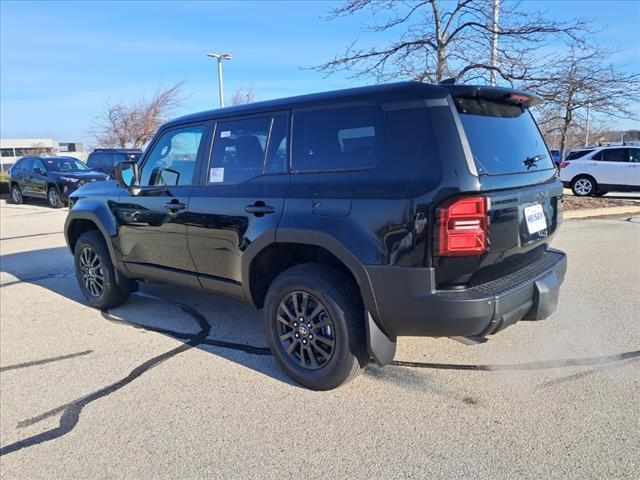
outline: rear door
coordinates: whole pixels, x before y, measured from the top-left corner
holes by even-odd
[[[27,182],[29,174],[31,170],[32,160],[29,158],[23,158],[14,165],[11,170],[11,179],[17,183],[21,190],[23,194],[28,193],[28,189],[29,187]]]
[[[47,177],[47,170],[43,162],[39,158],[34,158],[32,168],[28,179],[31,194],[41,197],[46,197]]]
[[[203,165],[200,185],[194,189],[188,211],[188,226],[189,248],[203,286],[212,290],[241,295],[242,261],[245,250],[259,238],[275,239],[275,232],[284,207],[284,201],[290,182],[288,170],[288,112],[279,112],[219,120],[215,126],[210,160]]]
[[[209,131],[207,123],[195,123],[169,129],[159,135],[147,152],[141,166],[140,191],[135,196],[126,192],[119,196],[115,209],[120,226],[119,233],[119,243],[123,258],[131,271],[135,272],[150,267],[173,270],[178,273],[195,273],[195,267],[188,250],[187,239],[186,214],[190,196],[193,190],[199,163],[205,154]],[[197,285],[195,274],[191,282]]]

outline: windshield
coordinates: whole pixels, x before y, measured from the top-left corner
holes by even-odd
[[[76,159],[68,157],[60,157],[58,158],[47,158],[43,159],[45,167],[48,171],[59,171],[63,172],[82,171],[86,171],[91,170],[84,163]]]
[[[524,172],[555,168],[544,141],[533,118],[527,109],[523,111],[519,106],[483,100],[457,99],[456,103],[464,129],[480,175],[494,175]]]

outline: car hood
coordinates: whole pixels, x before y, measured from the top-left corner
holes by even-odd
[[[108,175],[100,172],[94,171],[73,172],[55,171],[54,171],[48,173],[60,177],[65,177],[88,181],[93,180],[99,181],[108,179]]]

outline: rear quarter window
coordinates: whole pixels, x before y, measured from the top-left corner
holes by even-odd
[[[574,160],[585,156],[589,154],[595,150],[592,149],[590,150],[584,150],[576,151],[572,152],[567,155],[566,160]]]
[[[386,135],[383,111],[378,105],[369,106],[340,107],[311,111],[295,112],[293,119],[293,171],[298,172],[312,172],[371,169],[384,161],[386,154]]]

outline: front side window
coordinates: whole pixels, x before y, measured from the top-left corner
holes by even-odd
[[[262,117],[218,122],[216,127],[210,166],[208,174],[208,183],[213,184],[221,183],[228,184],[237,184],[262,175],[265,161],[265,155],[267,147],[267,142],[272,122],[272,117]]]
[[[198,155],[204,135],[205,127],[203,125],[171,130],[163,134],[154,146],[142,168],[140,186],[165,186],[192,185]]]
[[[638,148],[631,148],[630,150],[629,148],[630,158],[630,162],[635,163],[640,163],[640,149]]]
[[[297,172],[329,171],[334,170],[356,170],[373,168],[384,160],[386,151],[386,139],[383,112],[378,106],[359,106],[295,113],[293,124],[293,170]]]
[[[602,151],[602,161],[609,162],[629,162],[629,156],[628,149],[624,148],[616,148],[614,149],[607,149]]]

